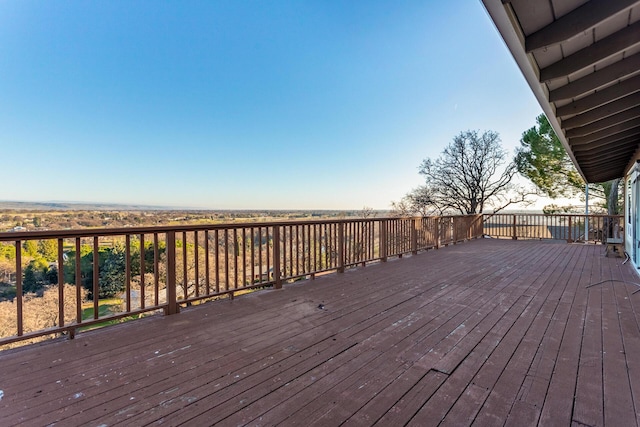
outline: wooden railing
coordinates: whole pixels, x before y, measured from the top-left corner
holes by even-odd
[[[3,281],[15,289],[15,298],[0,303],[0,346],[34,341],[46,336],[66,334],[72,337],[79,331],[155,312],[178,313],[181,307],[262,287],[281,288],[283,284],[333,271],[342,272],[347,268],[433,248],[481,237],[483,233],[482,215],[414,218],[390,218],[204,225],[175,227],[155,227],[0,233],[1,253],[14,255],[4,259]]]
[[[562,214],[547,215],[541,214],[484,214],[484,233],[489,236],[499,238],[522,239],[543,239],[566,240],[567,242],[584,241],[603,243],[610,239],[624,239],[623,227],[624,223],[624,217],[620,215],[611,216],[607,215],[594,215]],[[585,240],[585,222],[587,218],[589,231]]]

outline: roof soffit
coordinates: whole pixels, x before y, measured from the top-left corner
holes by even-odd
[[[589,182],[597,182],[604,177],[622,176],[629,159],[637,150],[640,143],[640,0],[482,0],[486,8],[552,125],[582,176]]]

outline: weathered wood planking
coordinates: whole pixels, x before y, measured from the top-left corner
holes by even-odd
[[[186,309],[177,316],[155,317],[78,335],[75,340],[57,340],[0,353],[1,425],[213,425],[473,425],[637,425],[640,420],[640,293],[634,294],[637,275],[618,258],[604,258],[602,246],[482,239],[291,285]]]

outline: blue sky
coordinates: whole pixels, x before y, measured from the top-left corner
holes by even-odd
[[[416,169],[424,157],[435,158],[457,133],[469,129],[498,131],[506,148],[512,151],[541,110],[479,0],[428,1],[78,1],[11,1],[0,2],[0,148],[4,162],[0,200],[98,202],[229,209],[385,209],[422,181]]]

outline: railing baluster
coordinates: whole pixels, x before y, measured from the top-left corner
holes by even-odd
[[[126,311],[131,311],[131,264],[130,241],[130,236],[128,233],[125,237],[125,289],[126,307]]]
[[[338,265],[338,273],[344,273],[345,269],[345,223],[341,221],[338,224],[338,261],[337,259]]]
[[[92,289],[93,307],[93,317],[96,321],[99,317],[99,237],[94,235],[93,242],[93,285]]]
[[[370,261],[375,259],[375,247],[374,232],[373,234],[374,228],[374,220],[367,220],[365,229],[366,233],[367,245],[367,260]]]
[[[388,220],[379,220],[380,238],[380,243],[379,241],[380,249],[380,255],[382,262],[387,262],[387,230]]]
[[[239,254],[238,237],[237,228],[233,228],[234,252],[234,289],[238,289],[238,282],[239,278],[238,269],[238,262]]]
[[[301,259],[302,253],[300,237],[300,225],[293,225],[292,228],[292,237],[291,235],[293,250],[292,267],[292,273],[296,276],[304,275],[304,269],[301,263]]]
[[[303,228],[304,252],[304,263],[306,272],[309,273],[311,272],[311,232],[310,224],[306,224]],[[306,237],[305,235],[306,232]]]
[[[273,229],[273,255],[274,275],[275,289],[282,289],[280,256],[281,255],[280,246],[280,227],[274,224]]]
[[[250,230],[251,238],[250,242],[251,246],[250,256],[251,260],[251,283],[253,284],[255,281],[255,231],[253,227],[251,227]]]
[[[59,321],[58,326],[63,327],[65,324],[65,320],[64,316],[65,312],[64,307],[64,262],[63,241],[62,237],[57,240],[57,244],[58,280],[58,309],[59,307],[58,317]]]
[[[177,293],[176,284],[176,242],[175,231],[168,231],[166,235],[167,272],[166,285],[166,294],[167,304],[166,315],[172,315],[178,313]]]
[[[219,248],[220,244],[219,239],[219,230],[215,229],[214,233],[215,243],[215,285],[216,293],[220,293],[220,274],[219,253]]]
[[[187,246],[187,238],[186,231],[182,231],[182,260],[183,278],[182,283],[183,299],[187,300],[188,296],[188,285],[189,281],[188,272],[188,268],[187,261],[188,263]]]
[[[280,237],[279,235],[281,245],[280,250],[280,256],[275,258],[275,253],[273,258],[280,259],[280,266],[281,271],[280,272],[282,280],[286,280],[288,275],[287,272],[287,265],[289,256],[287,244],[287,228],[287,225],[277,226],[280,231]]]
[[[293,226],[289,225],[288,228],[288,232],[289,254],[289,275],[291,278],[294,274],[293,265],[294,261],[293,252]]]
[[[229,230],[225,228],[224,233],[224,248],[225,270],[225,290],[228,291],[230,290],[230,286],[229,273],[230,269],[229,262]]]
[[[82,285],[81,276],[81,258],[80,254],[81,250],[81,240],[79,237],[75,239],[75,275],[76,297],[76,323],[80,324],[82,321],[82,306],[81,289]]]
[[[246,229],[244,226],[242,229],[242,281],[243,287],[248,285],[247,284],[246,265],[247,265],[246,252],[247,247],[246,243]]]
[[[262,257],[263,249],[263,244],[262,227],[258,226],[258,240],[259,244],[258,251],[258,281],[261,282],[263,281],[263,255]]]
[[[337,228],[338,223],[331,223],[329,228],[330,232],[330,242],[329,247],[331,268],[337,268],[338,264],[338,259],[337,252],[338,254],[337,233],[338,233]]]
[[[211,292],[210,287],[210,259],[209,236],[209,230],[204,230],[204,243],[205,265],[205,287],[206,295],[210,295]]]
[[[23,292],[22,269],[22,243],[19,239],[15,241],[16,259],[16,298],[17,334],[18,336],[22,336],[24,332],[23,319]]]
[[[159,244],[158,233],[153,233],[154,247],[154,303],[156,306],[159,305],[159,276],[160,275],[159,268],[159,247],[158,249]]]
[[[265,227],[266,241],[265,247],[266,253],[266,257],[267,281],[272,281],[273,271],[271,260],[270,246],[273,241],[272,236],[273,232],[270,233],[270,226]]]
[[[200,274],[199,269],[199,243],[198,232],[194,230],[194,271],[195,293],[196,298],[200,296],[200,292],[199,287],[200,287],[199,274]]]
[[[320,270],[319,265],[319,258],[318,254],[319,250],[319,235],[318,226],[317,224],[313,224],[313,267],[314,271],[318,271]]]
[[[315,232],[314,233],[314,228],[311,224],[307,226],[307,233],[308,255],[307,253],[308,270],[311,274],[315,271],[314,266],[315,266],[315,262],[313,258],[314,254],[314,240],[313,236]]]
[[[145,290],[145,274],[146,270],[145,259],[145,241],[143,232],[140,236],[140,244],[139,242],[140,250],[140,308],[143,309],[145,308],[145,297],[146,299]]]
[[[361,232],[363,243],[362,242],[363,254],[363,262],[362,266],[366,266],[366,262],[370,260],[370,252],[369,247],[370,247],[368,223],[366,219],[361,221]]]
[[[412,243],[411,251],[414,255],[418,253],[418,242],[417,231],[418,233],[417,226],[417,222],[416,218],[412,218],[411,221],[411,245]]]

